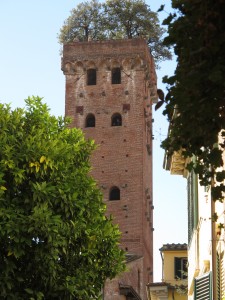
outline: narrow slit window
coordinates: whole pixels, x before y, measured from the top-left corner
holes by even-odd
[[[85,127],[95,127],[95,116],[92,114],[88,114],[86,118],[86,122]]]
[[[121,69],[117,67],[118,68],[113,68],[111,72],[112,82],[112,84],[121,84]]]
[[[117,113],[113,115],[111,121],[111,125],[114,126],[122,126],[122,118],[120,114],[118,113]]]
[[[97,77],[96,73],[96,69],[88,69],[87,72],[87,85],[96,85]]]
[[[109,196],[109,200],[112,201],[116,200],[120,200],[120,189],[117,187],[115,186],[111,188]]]

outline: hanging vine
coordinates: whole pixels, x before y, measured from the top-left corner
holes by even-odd
[[[223,201],[225,189],[224,183],[225,177],[224,163],[222,158],[222,154],[225,149],[225,57],[224,53],[225,49],[225,24],[223,20],[225,12],[225,0],[207,0],[203,1],[199,0],[172,0],[172,6],[175,11],[164,20],[164,25],[168,25],[168,36],[164,39],[165,46],[174,46],[174,51],[177,57],[177,66],[174,75],[170,77],[166,76],[163,80],[167,85],[167,96],[162,95],[156,109],[165,103],[165,108],[162,114],[166,115],[171,125],[168,137],[162,142],[162,146],[170,156],[175,151],[182,149],[182,154],[186,157],[196,156],[196,161],[189,163],[188,168],[194,170],[199,176],[201,185],[212,185],[212,180],[218,182],[212,188],[212,195],[214,200]],[[220,135],[220,143],[217,137]],[[176,110],[176,117],[173,116]]]

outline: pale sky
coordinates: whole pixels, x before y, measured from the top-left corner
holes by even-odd
[[[46,102],[54,115],[64,115],[65,87],[65,79],[61,69],[60,46],[57,39],[57,35],[65,19],[69,16],[70,12],[76,5],[83,1],[61,0],[0,0],[0,34],[1,38],[0,57],[0,99],[1,103],[11,103],[12,107],[24,107],[24,101],[28,96],[37,95],[44,98],[44,102]],[[153,133],[155,137],[154,142],[153,156],[154,166],[153,173],[154,233],[154,282],[161,281],[162,272],[161,259],[159,249],[164,243],[183,243],[187,242],[187,211],[186,180],[180,176],[170,175],[168,171],[163,170],[163,162],[164,152],[160,147],[160,143],[166,137],[168,124],[165,117],[162,114],[163,108],[154,113]],[[161,69],[157,70],[158,80],[158,88],[165,90],[165,86],[161,83],[161,78],[165,75],[173,74],[175,66],[175,60],[161,64]],[[170,0],[149,0],[145,2],[155,11],[159,8],[161,4],[165,4],[165,11],[170,11]],[[166,13],[160,13],[158,18],[162,19],[166,17]]]

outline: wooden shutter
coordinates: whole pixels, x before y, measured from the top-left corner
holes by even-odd
[[[224,253],[221,254],[217,252],[217,298],[218,300],[223,299],[224,299],[225,295],[225,289],[224,266]]]
[[[194,300],[212,300],[211,295],[211,273],[207,273],[207,274],[201,277],[195,278],[195,291]]]
[[[221,259],[221,289],[222,299],[224,299],[225,297],[225,263],[224,258],[224,254],[223,252]]]

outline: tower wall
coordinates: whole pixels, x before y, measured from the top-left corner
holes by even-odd
[[[98,147],[91,158],[93,167],[92,174],[97,181],[102,191],[107,208],[107,214],[113,215],[114,222],[118,223],[122,233],[121,246],[129,255],[137,256],[140,265],[138,273],[133,274],[134,282],[137,282],[135,289],[140,295],[142,299],[146,299],[145,292],[145,285],[153,279],[153,227],[152,174],[152,104],[156,99],[156,79],[154,63],[144,39],[126,40],[79,42],[65,45],[62,62],[62,69],[66,77],[66,90],[65,115],[72,118],[72,126],[82,128],[86,137],[94,139]],[[121,83],[112,84],[112,72],[113,68],[119,68],[121,72]],[[120,200],[109,200],[111,187],[118,187],[120,191]],[[96,69],[96,84],[88,85],[88,69]],[[120,115],[122,120],[121,126],[112,126],[112,118],[115,114]],[[91,113],[95,118],[95,126],[87,127],[87,118]],[[111,300],[115,298],[109,297],[105,300]]]

